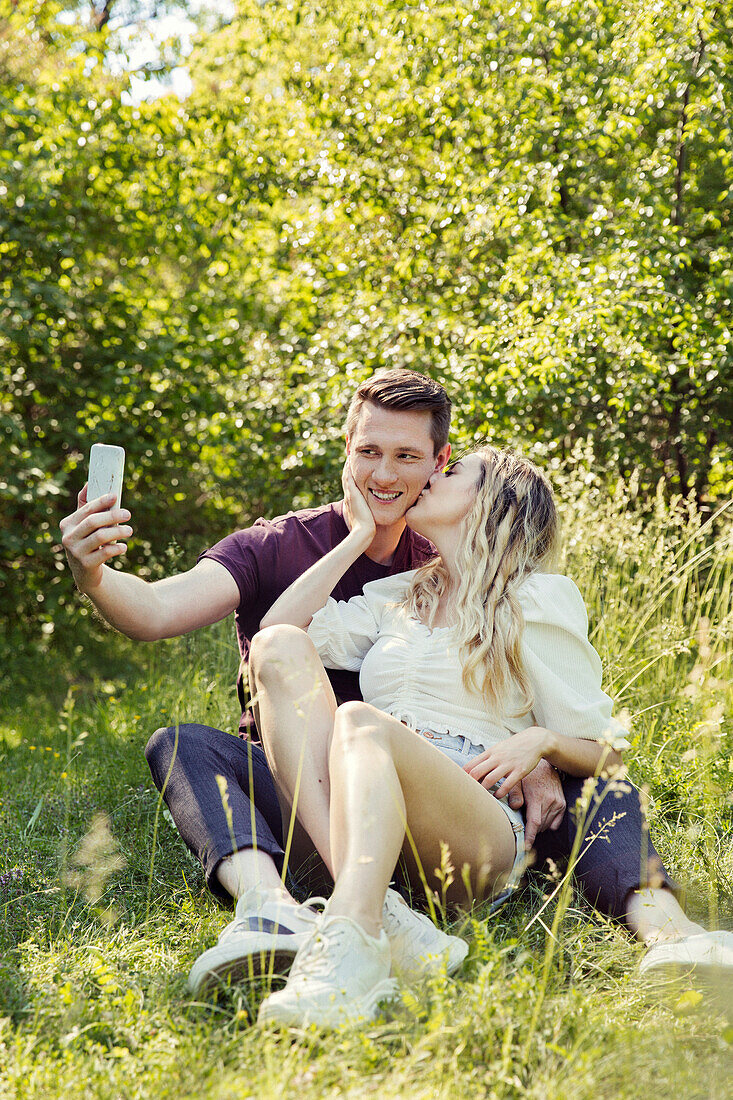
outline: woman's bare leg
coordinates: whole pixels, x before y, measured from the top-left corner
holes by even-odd
[[[447,844],[458,876],[448,893],[449,900],[467,900],[461,869],[468,864],[474,897],[490,896],[500,888],[513,864],[516,850],[513,830],[504,811],[493,796],[455,764],[397,720],[364,703],[347,703],[337,709],[329,760],[331,780],[331,849],[336,883],[328,914],[352,917],[371,935],[379,935],[385,894],[404,843],[406,822],[410,833],[405,849],[408,860],[413,844],[430,886],[433,870],[441,865],[441,842]]]
[[[330,850],[329,812],[330,788],[328,765],[328,749],[337,703],[318,653],[305,632],[295,627],[280,625],[267,628],[254,636],[250,653],[249,674],[254,697],[253,707],[264,750],[276,784],[283,814],[284,835],[287,839],[293,808],[303,828],[295,831],[293,836],[296,861],[316,849],[329,870],[333,874]]]

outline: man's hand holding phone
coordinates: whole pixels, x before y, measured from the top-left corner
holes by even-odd
[[[126,540],[134,533],[127,522],[131,517],[130,512],[118,506],[122,485],[122,470],[124,455],[123,449],[94,445],[90,459],[89,481],[78,494],[76,511],[61,521],[62,542],[77,586],[82,592],[89,593],[99,586],[103,578],[103,566],[113,558],[122,554],[127,549]],[[100,487],[108,485],[111,490],[89,499],[89,486],[99,494]]]

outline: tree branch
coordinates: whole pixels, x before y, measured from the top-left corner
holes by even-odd
[[[91,20],[96,30],[101,31],[109,21],[115,0],[104,0],[103,6],[100,8],[95,4],[94,0],[90,0]]]

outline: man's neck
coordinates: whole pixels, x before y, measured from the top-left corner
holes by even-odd
[[[377,527],[375,537],[365,553],[368,558],[378,564],[387,566],[391,564],[406,525],[403,520],[401,523],[386,527]]]

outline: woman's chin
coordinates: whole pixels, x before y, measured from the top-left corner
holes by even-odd
[[[407,526],[416,533],[420,534],[424,534],[423,527],[418,509],[414,506],[405,512],[405,521]],[[417,510],[417,515],[414,514]]]

